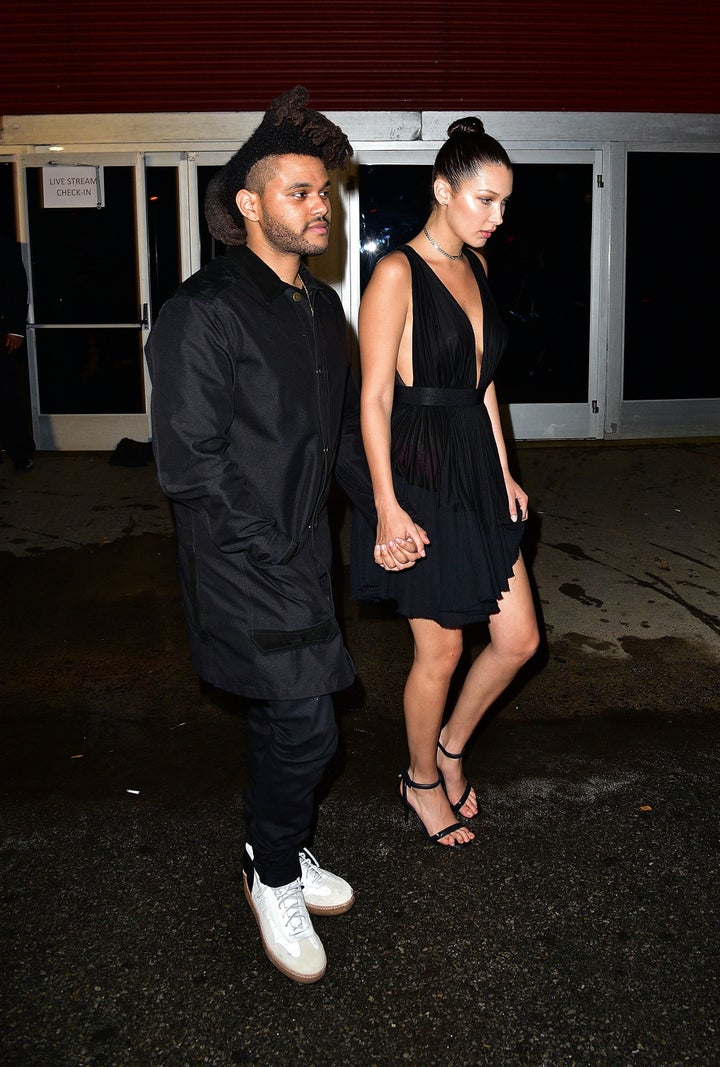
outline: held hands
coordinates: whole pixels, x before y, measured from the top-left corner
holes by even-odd
[[[379,514],[374,555],[375,563],[387,570],[401,570],[414,566],[417,560],[425,556],[425,546],[430,544],[429,538],[425,530],[413,522],[407,513],[397,505],[391,509]]]

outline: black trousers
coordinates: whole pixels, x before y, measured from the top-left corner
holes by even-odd
[[[315,793],[329,762],[337,749],[338,733],[331,695],[299,700],[254,701],[248,707],[248,785],[243,798],[247,840],[253,848],[257,873],[264,884],[275,887],[288,884],[300,876],[299,851],[308,842],[314,819]]]

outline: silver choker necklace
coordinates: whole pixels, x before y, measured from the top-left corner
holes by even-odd
[[[426,226],[423,227],[423,232],[429,242],[436,250],[449,259],[454,260],[458,260],[463,257],[463,250],[458,254],[452,254],[444,250],[431,236]]]

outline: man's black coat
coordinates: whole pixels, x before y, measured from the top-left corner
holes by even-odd
[[[357,392],[349,372],[345,317],[338,296],[303,266],[300,273],[311,298],[314,315],[305,294],[283,281],[247,247],[236,247],[216,259],[182,285],[162,309],[148,339],[147,356],[152,382],[153,443],[161,486],[172,501],[177,524],[180,574],[195,669],[202,678],[223,689],[258,699],[292,699],[337,691],[351,684],[355,670],[342,640],[332,605],[330,539],[325,508],[333,472],[356,504],[374,522],[372,491],[360,439]]]

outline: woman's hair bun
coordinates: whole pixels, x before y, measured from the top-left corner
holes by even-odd
[[[481,168],[498,165],[503,166],[512,172],[512,164],[506,151],[498,141],[487,133],[481,120],[476,116],[469,116],[455,120],[449,127],[447,139],[439,150],[433,169],[433,184],[439,177],[447,180],[455,193],[463,182],[471,177]]]
[[[485,133],[485,129],[481,120],[475,116],[468,116],[454,121],[448,128],[447,133],[448,137],[459,135],[470,134],[481,135]]]

